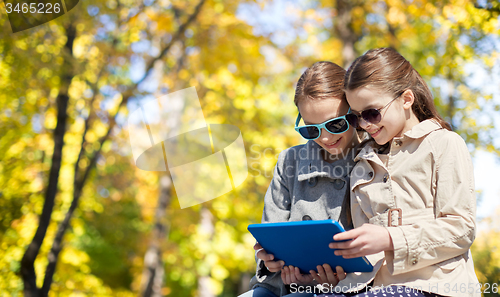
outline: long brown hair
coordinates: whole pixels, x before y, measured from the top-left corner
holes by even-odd
[[[338,98],[345,101],[344,82],[344,78],[346,70],[334,63],[326,61],[321,61],[315,63],[302,74],[297,83],[294,100],[295,105],[306,99],[313,99]]]
[[[413,92],[415,99],[411,109],[420,122],[428,119],[434,119],[444,128],[451,130],[451,126],[440,116],[435,107],[432,94],[428,86],[419,74],[406,59],[395,50],[391,48],[380,48],[370,50],[355,60],[346,72],[344,84],[345,90],[354,90],[369,85],[395,96],[402,93],[406,90],[410,90]]]

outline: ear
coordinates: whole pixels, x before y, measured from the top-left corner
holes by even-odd
[[[411,108],[415,100],[415,97],[413,92],[409,89],[405,90],[401,96],[403,99],[403,108],[407,110],[411,110]]]

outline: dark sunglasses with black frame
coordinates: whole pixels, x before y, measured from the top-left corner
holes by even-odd
[[[383,107],[378,109],[372,108],[364,110],[358,113],[353,112],[350,114],[352,114],[356,117],[355,120],[350,122],[352,126],[356,128],[359,126],[359,122],[360,118],[361,118],[367,122],[372,124],[376,124],[380,122],[382,117],[381,112],[384,109],[401,96],[406,90],[401,92],[396,97],[389,102]]]

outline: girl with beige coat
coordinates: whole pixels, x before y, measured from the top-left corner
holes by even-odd
[[[358,116],[358,125],[369,133],[374,141],[365,146],[355,159],[357,163],[351,174],[351,210],[354,229],[334,236],[334,240],[348,240],[329,244],[336,254],[348,258],[366,256],[374,266],[374,271],[370,273],[339,275],[340,282],[334,287],[334,293],[326,296],[357,296],[356,292],[365,291],[358,296],[481,296],[481,288],[476,276],[469,248],[474,241],[476,224],[475,216],[476,204],[472,163],[466,144],[439,115],[434,105],[432,95],[426,83],[408,61],[392,48],[373,49],[355,60],[346,74],[344,85],[348,102],[353,113]],[[325,280],[325,276],[314,275],[318,282]]]

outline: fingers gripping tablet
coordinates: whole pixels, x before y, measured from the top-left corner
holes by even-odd
[[[334,241],[333,236],[338,233],[345,231],[338,222],[331,220],[323,220],[321,221],[305,221],[253,224],[248,226],[249,231],[267,252],[274,255],[276,261],[281,260],[285,261],[285,265],[292,265],[298,267],[303,273],[307,273],[311,270],[316,270],[317,265],[329,264],[332,267],[341,266],[345,272],[369,272],[373,270],[371,263],[364,257],[349,259],[345,259],[341,256],[336,256],[333,249],[329,249],[329,243]]]

